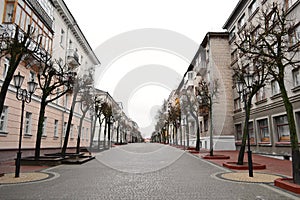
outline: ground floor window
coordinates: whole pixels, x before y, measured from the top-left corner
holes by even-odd
[[[257,123],[258,128],[258,132],[260,139],[261,142],[270,142],[270,135],[268,125],[268,120],[266,119],[260,119],[262,120],[258,120]]]
[[[8,115],[8,107],[6,106],[4,106],[2,112],[2,113],[0,117],[0,132],[6,132],[7,121]]]
[[[26,112],[25,117],[25,125],[24,129],[25,135],[31,135],[31,127],[32,121],[31,123],[32,117],[32,113],[28,112]]]
[[[242,140],[242,125],[240,124],[236,124],[235,127],[236,139],[238,140]]]
[[[280,142],[290,141],[290,134],[288,122],[287,117],[287,115],[281,115],[283,116],[279,116],[274,118],[275,122],[275,126],[277,133],[279,143]]]
[[[254,129],[253,122],[249,122],[248,128],[250,139],[250,143],[255,143],[256,142]]]
[[[208,131],[208,117],[204,117],[204,131]]]

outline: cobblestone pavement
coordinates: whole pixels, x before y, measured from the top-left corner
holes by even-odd
[[[120,199],[124,200],[131,199],[151,199],[156,200],[164,199],[168,200],[219,199],[240,199],[238,200],[259,199],[276,199],[280,200],[289,199],[299,199],[299,197],[278,189],[271,184],[246,183],[240,182],[228,181],[221,179],[219,175],[229,171],[183,151],[175,148],[158,144],[132,144],[124,146],[117,147],[108,151],[97,154],[96,159],[82,165],[63,165],[48,169],[47,172],[53,174],[51,179],[30,183],[22,184],[0,185],[0,199],[104,199]]]

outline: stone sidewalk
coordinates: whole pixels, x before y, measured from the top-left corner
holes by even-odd
[[[269,174],[280,175],[288,177],[292,177],[292,163],[290,160],[286,160],[280,159],[266,156],[259,154],[252,154],[252,159],[254,163],[258,163],[261,164],[266,165],[266,169],[260,170],[254,170],[254,172],[269,173]],[[216,155],[223,155],[230,156],[230,159],[221,160],[217,160],[211,159],[208,161],[223,167],[223,162],[237,162],[238,156],[239,151],[214,151],[215,156]],[[201,157],[210,153],[206,152],[201,152],[200,150],[200,152],[197,156]],[[245,152],[244,161],[245,162],[247,162],[248,158],[246,153]],[[231,170],[240,172],[246,170]]]

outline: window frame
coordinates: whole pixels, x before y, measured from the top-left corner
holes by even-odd
[[[42,131],[42,137],[47,137],[47,117],[44,117]]]
[[[271,139],[271,137],[269,127],[269,122],[268,118],[264,118],[262,119],[258,119],[257,122],[257,127],[258,133],[260,140],[260,142],[263,142],[270,143]],[[266,122],[266,124],[261,124],[265,122]],[[267,130],[267,135],[265,131]]]
[[[274,80],[272,80],[271,83],[271,90],[272,96],[274,96],[280,94],[280,90],[278,81]]]
[[[290,142],[289,123],[288,125],[287,115],[285,113],[284,115],[276,116],[274,118],[274,126],[277,136],[278,142]],[[286,127],[288,130],[288,135],[286,134],[284,134],[278,131],[281,131],[278,129],[282,127],[284,127],[286,131]],[[284,121],[282,122],[277,122],[281,119],[279,118],[284,118]],[[286,133],[285,131],[284,133]]]
[[[4,104],[3,108],[2,113],[0,117],[0,125],[1,123],[0,130],[0,134],[7,133],[7,129],[8,115],[8,106],[5,106]],[[3,126],[2,124],[3,122]]]
[[[25,119],[24,124],[25,122],[24,127],[24,134],[25,136],[29,136],[33,135],[31,133],[32,129],[31,131],[32,127],[32,113],[30,112],[26,112],[25,115]]]
[[[57,119],[54,119],[54,137],[58,137],[58,129],[59,123]]]

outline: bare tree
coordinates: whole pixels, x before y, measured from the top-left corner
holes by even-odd
[[[39,115],[37,134],[36,144],[35,151],[35,159],[38,160],[40,156],[41,138],[42,139],[44,118],[46,107],[49,103],[54,101],[69,92],[73,85],[76,74],[70,71],[66,70],[65,66],[63,66],[59,63],[55,61],[52,63],[51,58],[48,54],[47,58],[43,59],[39,64],[39,72],[37,75],[39,87],[41,91],[41,99]]]
[[[78,101],[77,96],[84,92],[82,91],[89,90],[93,83],[93,71],[87,70],[87,75],[86,73],[80,74],[81,76],[80,78],[79,76],[75,79],[74,86],[72,89],[73,95],[72,103],[71,104],[69,116],[65,133],[65,136],[62,150],[61,152],[62,156],[65,156],[67,148],[69,138],[71,127],[74,111],[75,106]]]
[[[22,61],[26,65],[34,59],[34,58],[47,53],[42,51],[40,47],[42,39],[42,35],[37,34],[37,37],[34,36],[35,30],[29,25],[26,32],[24,32],[17,26],[9,24],[5,25],[1,25],[0,32],[0,59],[7,57],[9,61],[8,64],[9,64],[6,75],[1,87],[0,96],[0,113],[2,113],[3,108],[6,97],[7,91],[14,74],[16,70]]]
[[[266,69],[268,73],[273,80],[277,81],[281,92],[281,96],[285,107],[289,124],[291,149],[292,153],[292,163],[294,183],[300,184],[300,155],[297,136],[295,118],[294,120],[293,106],[288,96],[285,84],[285,75],[286,69],[299,66],[300,60],[296,58],[299,53],[299,41],[294,42],[297,45],[291,45],[290,40],[297,40],[297,38],[293,36],[294,28],[294,20],[292,20],[286,10],[276,3],[271,4],[273,5],[267,5],[267,8],[261,10],[258,26],[256,26],[254,32],[256,37],[250,37],[254,34],[248,33],[244,39],[246,45],[239,45],[239,50],[253,59],[259,65]],[[250,42],[254,40],[258,40],[255,42]],[[251,91],[254,93],[255,89]]]

